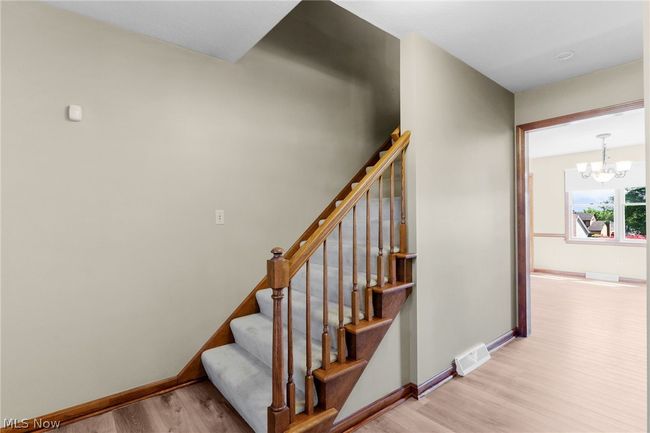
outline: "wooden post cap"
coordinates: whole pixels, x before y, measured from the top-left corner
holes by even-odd
[[[289,285],[289,275],[290,271],[289,264],[289,260],[283,257],[284,249],[277,247],[271,250],[273,257],[269,260],[267,260],[267,275],[269,286],[273,289],[283,289]]]
[[[400,130],[398,126],[391,134],[391,138],[393,142],[397,141],[399,139],[400,135]]]

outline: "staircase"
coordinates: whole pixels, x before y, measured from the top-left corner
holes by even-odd
[[[337,415],[371,357],[412,289],[411,263],[415,256],[407,252],[406,238],[404,157],[411,133],[400,134],[398,128],[292,247],[285,253],[280,247],[272,250],[273,257],[267,261],[267,275],[181,373],[181,379],[190,380],[206,375],[230,403],[256,432],[329,432]]]

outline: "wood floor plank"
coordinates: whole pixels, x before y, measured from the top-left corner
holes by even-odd
[[[577,278],[533,274],[532,279],[532,336],[526,339],[518,339],[496,352],[488,363],[468,376],[450,381],[419,401],[410,400],[367,424],[360,430],[369,433],[381,427],[381,432],[420,431],[449,431],[461,433],[538,433],[645,432],[647,419],[646,398],[646,285],[598,282]]]
[[[227,402],[225,399],[211,383],[206,381],[195,385],[177,390],[179,398],[190,415],[201,424],[200,432],[206,432],[217,433],[222,432],[245,433],[251,433],[252,429],[245,422]]]
[[[192,432],[197,432],[201,430],[202,425],[199,420],[187,411],[180,399],[178,395],[178,390],[153,397],[142,401],[142,405],[148,414],[154,429],[159,432],[177,433]]]
[[[466,377],[453,379],[419,400],[409,400],[361,427],[360,433],[547,433],[644,432],[646,425],[646,285],[597,282],[576,278],[536,274],[532,276],[532,337],[513,341],[493,354],[489,362]],[[62,427],[62,433],[248,433],[252,431],[212,385],[205,381]]]
[[[103,414],[82,420],[71,424],[65,425],[54,431],[59,433],[117,433],[112,411]]]
[[[117,433],[161,433],[156,429],[155,425],[150,418],[143,401],[141,401],[117,409],[111,412],[113,414],[116,430]]]

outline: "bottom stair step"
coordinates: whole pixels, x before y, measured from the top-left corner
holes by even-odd
[[[271,369],[235,343],[222,346],[205,351],[201,356],[203,365],[211,381],[235,409],[253,429],[256,433],[267,433],[267,409],[271,402],[271,396],[272,382]],[[296,389],[296,413],[304,411],[304,394]]]

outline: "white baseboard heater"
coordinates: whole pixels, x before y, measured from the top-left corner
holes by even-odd
[[[601,273],[595,272],[586,272],[585,274],[585,278],[588,279],[604,281],[613,282],[619,282],[619,276],[614,274]]]
[[[455,357],[456,373],[461,376],[465,376],[474,370],[487,362],[490,358],[489,352],[485,344],[483,343],[473,347],[467,351]]]

